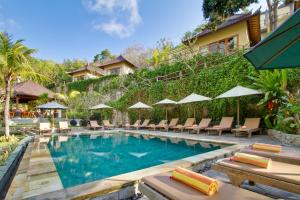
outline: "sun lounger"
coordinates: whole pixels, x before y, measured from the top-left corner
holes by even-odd
[[[179,119],[177,118],[172,118],[168,126],[167,124],[165,127],[166,132],[167,130],[168,132],[170,128],[171,129],[177,126]]]
[[[235,118],[231,117],[222,117],[221,121],[219,125],[215,125],[215,126],[204,129],[208,131],[208,135],[213,131],[218,132],[219,136],[221,136],[222,132],[225,131],[230,131],[233,123],[233,119]]]
[[[193,127],[193,126],[195,122],[195,118],[188,118],[185,123],[186,124],[182,125],[180,124],[172,128],[174,130],[180,130],[181,132],[185,129],[188,128]]]
[[[157,125],[153,124],[148,125],[147,127],[149,130],[164,129],[166,128],[167,124],[167,120],[161,120]]]
[[[198,135],[202,129],[203,130],[204,130],[209,127],[210,123],[212,119],[210,118],[203,118],[198,125],[193,125],[195,126],[184,128],[187,130],[192,131],[196,131]]]
[[[91,120],[89,123],[89,128],[94,130],[102,128],[98,123],[97,121]]]
[[[251,154],[260,156],[270,158],[275,161],[283,162],[292,164],[299,165],[300,167],[300,155],[296,153],[283,149],[282,151],[277,153],[268,151],[258,150],[254,149],[251,147],[241,150],[241,152]]]
[[[247,134],[249,138],[253,135],[251,134],[255,132],[260,132],[261,135],[262,130],[263,129],[259,128],[261,119],[259,118],[246,118],[245,121],[244,125],[239,128],[236,128],[231,130],[235,135],[236,137],[239,134]]]
[[[68,125],[68,122],[66,121],[60,121],[59,123],[59,127],[58,131],[60,132],[69,131],[71,130]]]
[[[45,132],[47,134],[51,134],[52,130],[50,127],[50,123],[48,122],[43,122],[39,123],[39,134],[43,134],[44,136]]]
[[[255,200],[272,199],[262,195],[243,189],[218,181],[220,186],[218,192],[212,196],[208,196],[184,184],[174,180],[170,178],[171,173],[163,173],[152,176],[146,177],[142,179],[138,186],[140,192],[149,198],[149,199],[164,200],[170,199],[175,200],[230,200],[239,200],[244,199],[251,200]]]
[[[147,128],[150,122],[150,119],[145,119],[141,125],[134,126],[134,128],[138,129],[143,128]]]
[[[111,124],[109,120],[103,120],[103,125],[104,129],[108,129],[115,128],[115,125]]]
[[[269,168],[263,168],[257,167],[252,165],[234,161],[232,161],[229,159],[224,159],[213,166],[213,169],[224,173],[228,176],[232,184],[236,186],[240,186],[245,180],[247,180],[266,185],[274,187],[288,191],[300,194],[300,166],[283,162],[273,161],[272,162]]]
[[[140,126],[141,122],[141,120],[136,120],[136,122],[132,125],[128,124],[130,123],[126,124],[125,125],[126,130],[127,129],[134,128]]]

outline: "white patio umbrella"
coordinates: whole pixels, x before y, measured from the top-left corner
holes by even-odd
[[[240,125],[240,97],[242,96],[246,96],[253,95],[262,94],[262,92],[257,90],[252,89],[241,86],[239,86],[239,85],[235,87],[220,95],[215,98],[215,99],[226,98],[237,97],[237,125]]]
[[[166,98],[166,99],[160,101],[154,104],[155,105],[160,105],[165,107],[166,116],[166,120],[168,120],[168,107],[173,106],[177,104],[177,102]]]
[[[178,104],[182,104],[193,103],[204,101],[212,100],[211,98],[204,96],[193,93],[188,96],[182,99],[178,102]],[[195,107],[194,109],[194,119],[195,117]]]
[[[111,109],[113,108],[109,106],[102,103],[99,104],[90,108],[90,110],[104,109]]]
[[[140,118],[140,110],[145,109],[152,109],[152,107],[148,105],[141,102],[139,102],[129,107],[129,109],[135,109],[139,110],[139,120]]]
[[[102,103],[99,104],[90,108],[90,110],[96,110],[109,109],[113,109],[113,108],[109,106]],[[102,120],[101,111],[100,113],[100,117]]]

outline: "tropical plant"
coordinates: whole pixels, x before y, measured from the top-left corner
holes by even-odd
[[[10,136],[9,125],[9,109],[10,105],[11,89],[12,83],[18,76],[26,78],[32,77],[31,78],[41,79],[43,77],[35,72],[32,68],[30,64],[31,55],[36,51],[34,49],[30,49],[23,44],[23,40],[18,40],[15,42],[13,42],[12,37],[6,33],[2,32],[0,34],[0,72],[1,76],[0,80],[3,80],[4,87],[5,92],[4,97],[5,98],[4,105],[4,116],[5,132],[6,136]]]
[[[163,38],[157,42],[157,46],[153,51],[152,57],[151,57],[149,61],[152,66],[156,67],[160,64],[169,61],[169,59],[170,53],[173,48],[173,44],[169,41],[167,39]]]
[[[283,131],[287,133],[296,134],[300,134],[300,105],[295,99],[291,97],[288,103],[279,108],[279,110],[277,114],[277,119],[276,128]]]
[[[264,93],[264,96],[257,105],[264,107],[268,112],[266,116],[265,117],[265,122],[268,127],[268,128],[272,128],[273,124],[274,126],[276,122],[276,117],[278,110],[280,107],[288,102],[288,97],[286,89],[287,87],[287,71],[285,70],[276,70],[272,71],[266,70],[268,71],[261,71],[259,72],[255,75],[249,78],[254,81],[254,85]]]

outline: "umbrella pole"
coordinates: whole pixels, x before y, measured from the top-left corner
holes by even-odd
[[[240,110],[240,97],[238,97],[237,100],[237,124],[239,127],[240,123],[240,112],[239,114]]]
[[[166,107],[166,121],[168,118],[168,112]]]
[[[195,117],[196,115],[196,110],[194,106],[194,118],[197,118]]]
[[[52,133],[54,133],[54,111],[53,109],[52,118]]]

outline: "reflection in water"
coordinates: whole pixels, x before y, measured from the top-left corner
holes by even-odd
[[[149,152],[141,153],[129,152],[129,154],[135,157],[140,158],[145,156],[149,154]]]

